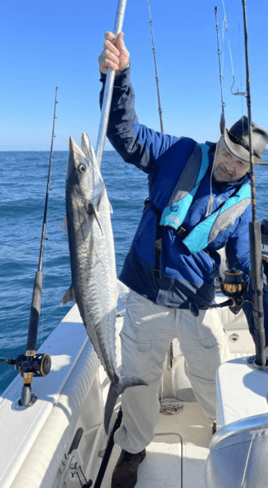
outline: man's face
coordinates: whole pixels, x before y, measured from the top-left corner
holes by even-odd
[[[225,183],[234,182],[239,180],[245,176],[250,170],[250,163],[239,159],[230,152],[222,139],[219,143],[214,162],[213,173],[214,178],[219,182]]]

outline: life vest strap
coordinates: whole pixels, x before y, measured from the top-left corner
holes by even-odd
[[[160,227],[160,221],[162,213],[150,200],[148,196],[144,203],[144,211],[146,210],[148,206],[151,208],[156,215],[157,219],[156,230],[156,236],[154,246],[154,274],[155,278],[161,279],[161,274],[162,252],[162,243],[163,229],[161,225]]]
[[[169,227],[177,234],[177,236],[181,237],[182,240],[187,237],[187,236],[189,232],[181,225],[178,229],[175,230],[173,227]]]

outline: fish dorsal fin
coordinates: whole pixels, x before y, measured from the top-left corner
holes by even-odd
[[[94,148],[91,142],[87,133],[83,132],[81,138],[81,148],[84,154],[88,159],[93,161],[95,165],[97,161]]]
[[[61,303],[61,307],[62,306],[71,301],[77,302],[76,301],[75,293],[74,288],[72,284],[69,289],[67,291],[62,299]]]
[[[89,159],[90,159],[90,155],[89,148],[91,143],[90,142],[88,134],[87,135],[84,131],[81,136],[81,148],[85,156]]]

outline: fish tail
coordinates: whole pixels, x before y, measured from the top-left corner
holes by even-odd
[[[145,381],[138,377],[132,376],[121,377],[117,383],[111,383],[110,386],[106,402],[105,408],[104,421],[104,425],[106,434],[108,434],[109,426],[114,407],[118,398],[125,390],[125,389],[129,387],[142,385],[149,386]]]

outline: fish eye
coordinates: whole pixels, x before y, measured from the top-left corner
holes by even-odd
[[[82,162],[78,167],[78,171],[81,173],[85,173],[86,171],[86,167]]]

